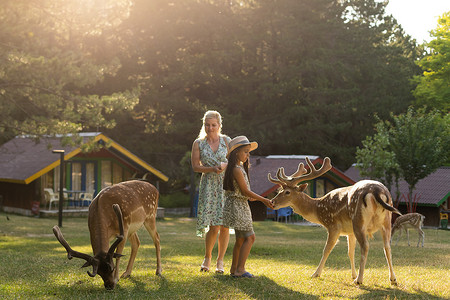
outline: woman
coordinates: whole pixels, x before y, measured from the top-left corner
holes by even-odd
[[[216,264],[216,273],[224,273],[223,259],[229,242],[229,229],[223,226],[223,210],[224,200],[223,179],[224,171],[227,165],[227,161],[226,157],[230,138],[221,133],[222,123],[222,119],[220,113],[210,110],[205,113],[203,119],[203,124],[198,137],[193,143],[191,155],[192,168],[196,172],[202,173],[199,188],[199,197],[197,215],[197,236],[205,237],[205,255],[204,260],[201,266],[201,271],[209,272],[213,248],[218,236],[218,254]]]

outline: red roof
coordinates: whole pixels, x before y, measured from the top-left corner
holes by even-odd
[[[279,167],[284,167],[286,175],[293,174],[297,169],[299,163],[304,163],[305,167],[308,168],[305,158],[305,155],[273,155],[269,156],[250,156],[250,162],[251,166],[249,171],[250,175],[250,180],[251,190],[258,194],[265,196],[276,190],[279,185],[274,184],[268,180],[268,173],[271,173],[272,177],[276,179],[276,173]],[[339,170],[334,167],[322,177],[332,177],[337,178],[345,185],[350,185],[354,184],[354,181]],[[310,155],[309,157],[314,165],[322,165],[323,160],[317,156]]]
[[[450,167],[441,167],[431,174],[417,183],[413,193],[418,199],[417,203],[426,206],[440,206],[450,195]],[[353,166],[344,173],[354,180],[361,180],[358,169],[354,166]],[[407,197],[409,185],[403,180],[399,180],[399,187],[400,193],[405,195]],[[394,185],[391,189],[392,196],[395,197],[396,193],[396,189]]]

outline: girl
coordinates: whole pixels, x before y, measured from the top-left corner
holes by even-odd
[[[245,270],[245,263],[255,239],[255,234],[253,230],[251,212],[248,201],[261,201],[268,207],[273,208],[271,201],[251,191],[250,188],[248,176],[249,157],[251,151],[255,150],[259,145],[255,142],[251,142],[244,136],[239,136],[232,139],[229,144],[229,149],[227,154],[228,164],[225,173],[223,186],[225,191],[225,202],[223,214],[224,222],[224,226],[234,228],[235,232],[236,240],[233,252],[232,264],[230,270],[231,277],[238,277],[251,278],[255,276]]]

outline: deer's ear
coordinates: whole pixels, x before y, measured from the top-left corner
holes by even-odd
[[[302,184],[296,187],[297,191],[300,192],[304,192],[306,189],[308,185],[307,183],[303,184]]]

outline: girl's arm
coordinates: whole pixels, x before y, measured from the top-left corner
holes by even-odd
[[[267,207],[272,208],[273,208],[273,206],[272,202],[268,199],[261,196],[255,193],[249,189],[245,181],[244,175],[242,173],[238,168],[233,168],[233,175],[243,195],[249,197],[250,202],[251,201],[260,201],[264,203]]]
[[[191,154],[191,162],[194,172],[203,173],[209,173],[213,172],[218,174],[222,172],[224,170],[219,166],[209,167],[201,165],[200,156],[199,143],[197,139],[193,144]]]

